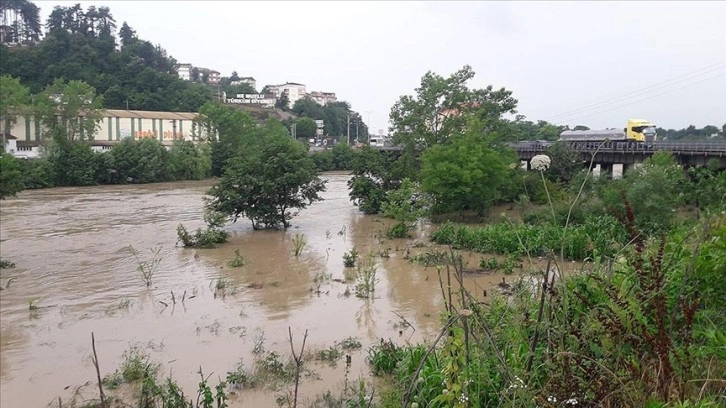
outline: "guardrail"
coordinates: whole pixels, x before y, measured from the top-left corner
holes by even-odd
[[[597,151],[605,153],[610,152],[648,152],[661,151],[684,152],[691,152],[721,154],[726,153],[726,142],[694,142],[690,143],[676,142],[646,142],[642,143],[624,142],[570,142],[570,147],[579,152],[593,152]],[[522,152],[544,152],[551,144],[536,142],[520,142],[512,146],[516,150]]]

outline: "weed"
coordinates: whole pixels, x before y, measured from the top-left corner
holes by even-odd
[[[498,270],[500,266],[499,263],[496,258],[492,257],[487,259],[482,258],[479,265],[481,269],[492,270]]]
[[[380,343],[368,349],[368,353],[367,362],[372,366],[373,375],[392,374],[399,362],[404,358],[406,351],[404,348],[396,346],[392,341],[384,341],[382,339]]]
[[[374,255],[370,254],[366,259],[363,265],[358,264],[358,275],[355,287],[356,296],[360,298],[368,298],[373,296],[375,291],[375,285],[379,282],[376,278],[376,273],[377,269]]]
[[[354,337],[349,337],[344,339],[339,343],[340,347],[344,350],[356,350],[361,349],[362,345],[358,338]]]
[[[252,349],[253,354],[260,354],[264,352],[264,342],[265,338],[264,331],[262,331],[259,335],[255,335],[253,338],[253,345],[254,343],[253,350]]]
[[[332,273],[320,272],[318,272],[313,279],[314,284],[315,283],[324,283],[329,282],[332,278]]]
[[[450,260],[450,256],[447,252],[434,250],[436,251],[427,252],[411,256],[409,259],[411,262],[420,264],[425,267],[442,266],[449,264]]]
[[[386,248],[385,250],[379,251],[378,255],[382,258],[390,258],[390,252],[391,248]]]
[[[6,260],[0,259],[0,269],[13,268],[15,268],[15,263],[11,262]]]
[[[123,361],[121,365],[119,373],[124,382],[134,382],[139,381],[150,374],[154,375],[157,373],[159,366],[153,363],[149,355],[138,345],[133,345],[122,354]]]
[[[28,307],[29,311],[36,311],[40,309],[40,308],[37,304],[38,298],[28,299]]]
[[[159,265],[162,260],[162,256],[160,254],[162,247],[151,249],[152,259],[148,261],[142,261],[139,257],[139,253],[133,246],[129,246],[128,251],[135,257],[137,264],[137,270],[140,274],[148,289],[151,286],[153,277],[157,270]]]
[[[300,256],[304,249],[307,245],[308,242],[306,236],[303,234],[295,234],[292,241],[293,243],[293,252],[296,257]]]
[[[257,386],[257,382],[255,381],[255,377],[246,369],[242,361],[240,361],[237,366],[235,370],[228,372],[226,378],[226,382],[236,388],[245,389],[253,388]]]
[[[235,249],[234,254],[235,252],[235,257],[229,261],[228,262],[228,266],[235,268],[243,266],[248,263],[247,262],[247,261],[243,255],[241,255],[239,249]]]
[[[315,354],[315,359],[320,361],[324,361],[334,363],[342,356],[342,351],[334,347],[331,347],[319,350]]]
[[[349,252],[345,252],[343,255],[343,262],[345,267],[349,268],[354,267],[358,258],[359,254],[359,252],[353,247]]]

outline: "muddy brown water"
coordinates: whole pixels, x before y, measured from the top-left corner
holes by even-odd
[[[196,392],[200,366],[214,384],[241,361],[251,369],[256,341],[263,337],[263,349],[289,356],[288,327],[292,330],[298,349],[305,329],[309,331],[306,350],[326,348],[350,336],[359,338],[364,348],[352,354],[352,364],[346,375],[344,358],[334,367],[327,364],[312,364],[317,376],[303,380],[301,398],[304,403],[325,390],[337,391],[369,375],[365,349],[385,338],[400,343],[425,341],[435,336],[440,327],[439,315],[443,303],[436,269],[413,264],[404,258],[404,249],[413,245],[411,240],[383,240],[382,231],[389,221],[361,214],[348,198],[346,173],[326,173],[327,187],[323,200],[300,212],[289,231],[254,231],[245,219],[228,226],[232,238],[220,248],[199,250],[175,247],[177,224],[184,223],[190,230],[202,225],[203,196],[212,181],[167,183],[138,186],[105,186],[27,191],[0,204],[0,256],[17,264],[15,268],[1,270],[0,285],[9,287],[0,293],[0,406],[5,407],[45,407],[61,398],[67,402],[77,387],[96,381],[91,356],[91,331],[95,334],[102,375],[110,374],[121,364],[123,352],[138,344],[191,394]],[[354,246],[363,255],[389,250],[390,258],[376,257],[378,283],[372,301],[344,295],[352,285],[341,282],[346,273],[341,256]],[[275,396],[281,392],[257,390],[239,392],[230,402],[231,406],[276,407]],[[160,248],[161,261],[149,289],[141,278],[134,258],[126,249],[131,245],[139,251],[142,260],[152,260],[152,248]],[[476,293],[492,288],[503,276],[495,274],[470,276],[465,284]],[[304,234],[309,242],[300,257],[292,256],[294,234]],[[236,269],[227,265],[237,249],[249,263]],[[215,292],[216,281],[221,277],[228,283],[224,296]],[[419,242],[426,242],[427,225],[417,231]],[[469,255],[468,263],[477,263],[481,256]],[[401,327],[402,316],[413,326]],[[91,387],[87,398],[96,397]]]

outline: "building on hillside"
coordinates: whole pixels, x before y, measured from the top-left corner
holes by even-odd
[[[191,72],[193,67],[192,64],[186,63],[182,64],[177,65],[177,72],[180,78],[187,81],[191,80]]]
[[[177,139],[192,141],[204,140],[210,136],[209,129],[202,128],[194,121],[198,114],[191,112],[168,112],[121,110],[110,109],[103,111],[103,117],[96,132],[91,138],[90,143],[93,149],[97,151],[109,150],[116,143],[127,138],[139,139],[146,138],[155,138],[168,147]],[[6,136],[6,149],[14,148],[16,157],[30,158],[39,156],[47,140],[44,136],[46,129],[42,124],[31,117],[20,117]]]
[[[277,85],[267,85],[266,87],[278,100],[282,95],[283,93],[287,95],[289,102],[289,106],[292,107],[297,100],[301,99],[307,95],[306,86],[303,84],[287,82],[285,84]]]
[[[331,102],[336,102],[337,100],[336,94],[331,92],[326,92],[314,91],[309,94],[310,98],[319,104],[324,106]]]
[[[233,85],[247,84],[251,86],[254,89],[256,89],[256,82],[255,78],[251,77],[242,77],[237,80],[231,82],[230,84]]]

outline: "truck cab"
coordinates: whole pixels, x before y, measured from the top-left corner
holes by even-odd
[[[640,119],[628,119],[627,126],[624,130],[627,140],[639,142],[651,142],[657,140],[656,125],[646,120]]]

